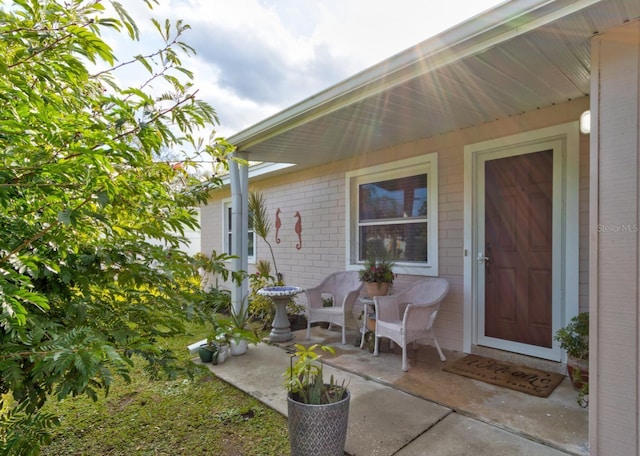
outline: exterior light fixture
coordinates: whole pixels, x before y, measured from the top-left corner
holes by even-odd
[[[591,128],[591,117],[589,109],[581,114],[579,124],[580,132],[583,134],[590,134]]]

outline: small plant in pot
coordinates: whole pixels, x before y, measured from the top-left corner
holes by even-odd
[[[207,338],[207,343],[202,345],[198,349],[198,353],[200,360],[204,363],[208,363],[213,362],[213,358],[218,355],[218,346],[214,343],[213,338]]]
[[[213,356],[212,363],[217,364],[223,363],[230,355],[230,348],[229,339],[227,335],[229,330],[223,325],[221,326],[215,325],[213,330],[211,334],[208,339],[213,341],[213,343],[217,348],[217,353]]]
[[[332,347],[315,344],[308,348],[296,343],[296,352],[291,358],[291,365],[285,372],[288,408],[288,429],[292,455],[305,456],[317,455],[328,456],[343,456],[348,424],[350,394],[344,381],[338,383],[332,375],[326,383],[323,374],[323,366],[320,360],[321,355],[315,352],[318,348],[329,353],[336,353]]]
[[[218,318],[215,324],[218,340],[223,340],[230,345],[230,354],[235,356],[245,354],[249,344],[256,344],[261,340],[257,330],[252,323],[246,305],[239,311],[231,310],[231,316]]]
[[[559,342],[561,348],[567,352],[567,367],[568,375],[571,380],[574,387],[578,392],[578,403],[585,408],[588,403],[589,356],[589,312],[582,312],[570,320],[569,324],[557,331],[554,337],[555,340]]]
[[[367,294],[370,297],[386,295],[395,277],[393,270],[394,263],[390,261],[382,259],[382,260],[371,258],[366,261],[363,269],[359,271],[360,280],[364,282]]]

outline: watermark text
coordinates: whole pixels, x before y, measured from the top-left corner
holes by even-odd
[[[597,229],[598,233],[638,233],[640,230],[639,224],[598,224]]]

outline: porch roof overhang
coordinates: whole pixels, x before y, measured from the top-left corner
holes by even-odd
[[[249,160],[296,164],[297,168],[314,166],[461,129],[484,124],[499,119],[590,95],[590,41],[593,36],[606,30],[640,18],[640,1],[633,0],[511,0],[396,55],[278,113],[228,138],[241,151],[246,152]]]

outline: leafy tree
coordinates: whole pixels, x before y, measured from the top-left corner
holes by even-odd
[[[156,52],[119,61],[103,36],[114,32],[138,41],[140,30],[118,2],[92,1],[15,0],[8,5],[0,2],[0,391],[0,454],[37,454],[56,418],[39,411],[47,399],[86,395],[95,399],[101,390],[107,392],[115,377],[128,378],[132,355],[139,355],[147,361],[150,374],[173,373],[173,356],[155,344],[157,336],[180,333],[200,290],[196,269],[180,248],[185,228],[198,226],[194,207],[205,201],[207,189],[220,184],[216,179],[200,182],[183,171],[206,155],[208,160],[224,160],[231,147],[213,136],[207,143],[196,137],[218,121],[213,108],[197,98],[190,71],[180,61],[195,51],[181,40],[188,25],[153,22],[163,42]],[[118,82],[123,68],[135,66],[141,82],[124,87]],[[153,159],[170,151],[179,151],[186,163],[178,165]]]

